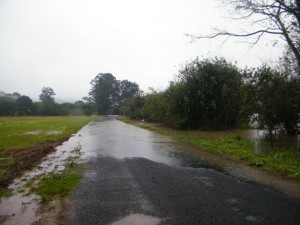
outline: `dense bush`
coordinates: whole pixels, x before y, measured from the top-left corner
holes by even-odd
[[[179,72],[178,79],[176,82],[171,82],[170,86],[164,92],[158,93],[154,93],[141,97],[144,102],[141,109],[135,108],[141,111],[140,116],[153,121],[161,122],[176,128],[201,129],[205,129],[214,130],[231,128],[236,126],[237,122],[237,118],[241,103],[242,75],[236,67],[222,59],[213,59],[200,61],[196,59],[187,64],[185,68]],[[133,118],[134,112],[132,109],[133,100],[128,106],[127,114]]]
[[[298,76],[292,75],[286,71],[280,72],[265,66],[256,69],[244,70],[243,73],[235,66],[220,58],[201,60],[197,59],[186,64],[185,68],[180,71],[176,81],[170,83],[169,87],[164,92],[152,92],[151,94],[141,95],[131,100],[125,107],[125,114],[135,119],[146,119],[151,121],[163,123],[171,127],[181,129],[191,129],[218,130],[249,126],[249,123],[256,124],[257,128],[267,130],[271,139],[274,131],[284,134],[294,135],[299,133],[300,99],[300,80]]]

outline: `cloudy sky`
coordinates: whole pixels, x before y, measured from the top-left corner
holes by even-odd
[[[161,90],[165,88],[185,62],[199,56],[207,57],[222,56],[233,62],[237,61],[237,65],[242,68],[246,66],[256,66],[274,61],[278,56],[280,51],[272,46],[268,38],[263,39],[261,43],[250,50],[249,45],[232,40],[221,47],[222,40],[204,40],[194,43],[190,43],[190,39],[184,34],[207,34],[212,31],[212,27],[223,27],[230,28],[247,26],[224,18],[228,16],[228,11],[219,6],[220,0],[53,0],[0,0],[0,90],[9,93],[17,92],[21,94],[30,96],[33,100],[37,100],[43,86],[52,87],[56,93],[56,99],[64,101],[71,101],[78,100],[87,95],[90,88],[90,81],[99,73],[111,73],[119,80],[127,79],[138,83],[143,91],[147,91],[149,86]]]

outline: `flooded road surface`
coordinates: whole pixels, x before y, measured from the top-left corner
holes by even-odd
[[[173,156],[176,152],[176,150],[170,146],[166,145],[166,143],[171,143],[174,141],[168,137],[164,137],[140,128],[126,124],[117,120],[113,116],[105,118],[102,122],[93,122],[88,126],[81,130],[82,136],[82,140],[80,141],[82,149],[83,158],[87,160],[99,157],[113,157],[119,159],[138,157],[146,158],[153,161],[167,164],[171,166],[179,166],[182,162],[174,157]]]
[[[85,163],[82,173],[83,179],[79,188],[69,200],[70,204],[63,209],[61,219],[58,224],[72,225],[91,224],[115,225],[198,224],[295,224],[300,225],[300,200],[290,196],[300,196],[299,185],[282,181],[275,180],[269,175],[239,164],[235,164],[215,155],[204,152],[200,159],[196,159],[184,154],[179,149],[188,147],[175,142],[171,139],[116,120],[114,116],[109,116],[99,121],[91,122],[59,147],[55,153],[48,155],[38,167],[15,180],[10,187],[14,191],[14,196],[0,201],[0,224],[9,225],[15,224],[22,225],[29,225],[39,220],[39,224],[50,224],[37,211],[40,200],[38,196],[32,195],[27,195],[26,186],[33,178],[37,182],[44,176],[50,173],[62,171],[70,158],[80,156]],[[252,180],[272,186],[272,188],[254,182]],[[285,192],[289,195],[276,191],[274,187]]]
[[[101,121],[91,123],[79,132],[76,141],[80,143],[83,160],[85,161],[85,168],[82,172],[83,179],[79,188],[70,200],[71,205],[65,212],[65,219],[60,224],[74,225],[78,224],[99,224],[108,225],[147,224],[151,225],[162,224],[255,224],[296,224],[300,224],[300,200],[292,197],[267,186],[256,183],[247,179],[241,178],[240,173],[243,173],[243,167],[236,171],[224,162],[219,166],[215,166],[222,160],[210,155],[215,163],[211,163],[204,160],[194,159],[182,154],[176,149],[182,147],[170,139],[153,133],[146,130],[123,123],[111,116],[105,118]]]

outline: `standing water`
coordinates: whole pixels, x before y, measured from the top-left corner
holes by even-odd
[[[91,122],[59,147],[57,147],[57,151],[44,158],[41,164],[31,171],[26,172],[21,178],[15,179],[9,188],[13,191],[13,196],[8,198],[1,199],[0,206],[0,224],[9,225],[15,224],[22,225],[28,225],[33,223],[41,218],[37,211],[40,203],[40,197],[33,194],[29,195],[26,186],[30,181],[35,180],[31,185],[36,185],[40,179],[50,173],[59,173],[65,169],[68,159],[80,155],[83,162],[89,162],[98,157],[113,157],[121,160],[125,158],[142,157],[157,162],[166,164],[170,166],[185,166],[197,168],[200,167],[208,167],[218,170],[216,166],[223,167],[228,171],[236,171],[249,175],[248,177],[257,179],[257,181],[271,185],[296,196],[300,196],[299,190],[299,186],[281,181],[275,182],[273,178],[264,173],[245,166],[241,166],[236,163],[233,163],[221,157],[203,151],[203,159],[197,159],[186,156],[178,151],[178,148],[189,148],[190,146],[179,145],[170,138],[162,136],[146,130],[117,121],[114,116],[107,117],[100,121]],[[130,225],[134,221],[138,221],[144,216],[139,214],[125,219]],[[150,224],[155,224],[159,222],[157,218],[146,217]],[[260,137],[253,133],[245,133],[240,135],[251,135],[255,138]],[[96,176],[96,174],[86,174],[89,176]],[[206,160],[212,161],[214,163],[207,163]],[[119,220],[114,224],[121,224]],[[124,221],[120,221],[124,224]]]
[[[34,194],[30,194],[30,189],[27,187],[30,182],[30,187],[38,184],[39,180],[51,173],[59,173],[65,169],[69,159],[80,155],[85,162],[95,157],[104,156],[110,156],[120,159],[130,157],[142,157],[159,162],[174,166],[180,165],[180,160],[170,156],[175,150],[171,147],[167,146],[161,147],[166,142],[170,142],[170,139],[162,137],[150,132],[115,120],[115,117],[109,117],[101,122],[92,122],[83,128],[60,146],[57,147],[55,152],[46,156],[38,166],[31,171],[25,172],[23,176],[14,180],[9,188],[14,194],[10,197],[0,199],[0,224],[7,225],[29,225],[40,219],[38,213],[39,205],[41,201],[40,197]],[[108,119],[110,123],[105,123]]]
[[[11,197],[5,198],[0,199],[0,224],[7,225],[28,225],[33,223],[41,217],[37,213],[39,209],[39,205],[41,201],[40,197],[34,194],[30,193],[30,188],[38,184],[38,183],[42,178],[51,173],[58,173],[62,172],[65,168],[68,160],[74,157],[78,156],[80,148],[80,140],[81,136],[79,132],[61,145],[57,147],[55,152],[43,158],[41,164],[32,170],[25,172],[23,176],[15,179],[9,187],[13,194]]]
[[[250,129],[248,130],[244,130],[240,131],[242,135],[249,139],[253,141],[253,149],[256,154],[266,154],[271,153],[273,149],[270,143],[271,142],[264,141],[264,139],[266,139],[268,135],[266,131],[260,130]],[[292,148],[298,150],[300,150],[300,135],[291,136],[281,135],[274,134],[274,142],[273,144],[275,148],[279,147],[284,148]]]

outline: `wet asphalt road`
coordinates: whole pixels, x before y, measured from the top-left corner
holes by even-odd
[[[186,167],[182,159],[175,157],[176,151],[167,143],[168,141],[148,131],[116,121],[114,117],[107,117],[101,121],[92,123],[83,130],[80,142],[86,162],[81,185],[71,198],[71,207],[66,212],[67,218],[62,224],[75,225],[98,225],[114,224],[118,225],[137,224],[141,225],[170,224],[182,225],[231,224],[300,225],[300,201],[261,185],[250,182],[242,181],[235,177],[227,175],[212,168],[196,168]],[[126,222],[122,219],[130,215],[134,215]]]

